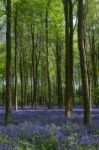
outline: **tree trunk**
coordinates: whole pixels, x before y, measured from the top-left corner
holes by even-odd
[[[57,81],[57,94],[58,98],[57,96],[58,100],[58,105],[60,109],[61,107],[63,102],[62,91],[62,87],[61,74],[61,47],[59,45],[59,41],[57,37],[56,46],[56,65],[57,71],[56,75]]]
[[[72,108],[72,103],[73,91],[72,93],[73,87],[73,19],[72,8],[72,4],[71,0],[63,0],[64,7],[65,21],[65,47],[66,51],[65,66],[65,74],[66,90],[65,105],[65,114],[68,118],[69,117],[71,116]]]
[[[93,33],[91,41],[91,58],[92,62],[91,60],[92,64],[92,86],[93,90],[92,88],[93,92],[92,90],[93,94],[93,101],[96,101],[97,98],[95,94],[95,91],[97,87],[97,82],[98,84],[97,80],[98,82],[97,71],[97,61],[96,50],[95,39],[94,35],[95,37],[94,33]]]
[[[50,109],[51,105],[51,86],[50,79],[49,66],[49,62],[48,57],[49,59],[48,54],[49,56],[48,43],[48,10],[46,10],[46,25],[45,23],[46,29],[46,61],[47,65],[46,63],[47,67],[47,79],[48,93],[48,109]]]
[[[28,87],[28,75],[27,66],[24,62],[24,106],[27,106],[27,99]]]
[[[38,76],[38,62],[37,62],[37,59],[35,59],[35,75],[34,75],[34,105],[36,110],[36,105],[37,105],[37,76]],[[36,58],[36,57],[35,57]]]
[[[23,101],[24,97],[24,91],[23,87],[24,89],[23,76],[23,63],[22,56],[20,56],[20,75],[21,87],[21,107],[23,110],[24,104],[24,99]],[[21,53],[20,55],[22,55]]]
[[[15,29],[15,96],[14,94],[15,99],[15,103],[14,104],[15,110],[17,110],[17,7],[14,9],[16,9],[15,12],[15,25],[14,23],[15,27],[14,26]]]
[[[35,70],[34,72],[35,68],[34,70],[35,66],[34,61],[35,61],[34,52],[35,51],[34,44],[34,25],[32,25],[31,28],[32,42],[32,70],[33,72],[32,73],[33,77],[32,75],[33,82],[32,80],[33,84],[32,87],[33,85],[33,89],[32,102],[32,107],[33,109],[35,98],[35,86],[34,88],[35,84]]]
[[[90,114],[90,104],[89,93],[88,80],[87,69],[86,60],[84,46],[84,17],[83,19],[84,15],[84,9],[83,0],[78,0],[78,45],[80,57],[80,65],[81,69],[82,83],[83,92],[84,104],[84,124],[86,125],[90,125],[91,121]]]
[[[31,84],[31,107],[33,107],[33,68],[31,64],[30,68],[30,72]]]
[[[7,24],[6,39],[6,103],[5,118],[5,122],[6,124],[10,122],[11,122],[12,119],[11,114],[11,0],[7,0],[7,10],[6,8],[7,16]]]

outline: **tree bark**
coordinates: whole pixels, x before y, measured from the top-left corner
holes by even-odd
[[[17,7],[15,7],[16,11],[15,9],[15,20],[14,24],[15,32],[15,96],[14,94],[15,99],[15,103],[14,104],[15,110],[17,110]]]
[[[7,24],[6,39],[6,103],[5,118],[5,122],[6,124],[10,122],[12,120],[11,113],[11,0],[7,0],[7,6],[6,10],[7,16]]]
[[[50,79],[49,66],[49,62],[48,58],[50,57],[48,57],[49,53],[48,42],[48,10],[46,10],[46,20],[45,24],[46,30],[46,61],[47,65],[46,63],[47,67],[47,79],[48,93],[48,109],[50,109],[51,105],[51,86]]]
[[[86,125],[90,125],[91,121],[90,112],[90,104],[89,93],[88,80],[87,67],[85,54],[84,45],[84,7],[83,0],[78,0],[78,45],[80,57],[80,65],[81,69],[82,83],[83,92],[84,106],[84,124]]]
[[[32,80],[33,84],[33,89],[32,102],[32,108],[33,108],[35,101],[35,96],[36,98],[35,93],[35,63],[34,65],[35,59],[35,54],[34,50],[35,52],[34,41],[34,25],[31,25],[31,29],[32,41],[32,70],[33,72],[32,73],[33,77],[32,75],[33,82]]]
[[[59,45],[59,40],[57,36],[56,45],[56,67],[57,71],[56,75],[57,81],[57,91],[58,105],[60,109],[62,106],[63,100],[62,91],[62,87],[61,74],[61,47]]]
[[[24,106],[24,90],[23,87],[24,89],[23,76],[23,62],[21,54],[22,55],[21,53],[20,55],[20,74],[21,88],[21,107],[23,110]]]
[[[69,117],[71,116],[72,108],[73,91],[73,21],[72,6],[73,8],[72,3],[72,1],[70,0],[63,0],[64,9],[65,19],[65,47],[66,51],[65,64],[65,76],[66,88],[65,103],[65,114],[68,118]]]

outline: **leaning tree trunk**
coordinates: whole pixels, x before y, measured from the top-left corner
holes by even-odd
[[[87,67],[85,54],[84,45],[84,17],[83,19],[84,15],[84,9],[83,0],[78,0],[78,45],[80,57],[80,65],[81,69],[82,83],[83,92],[84,104],[84,124],[86,125],[90,125],[91,120],[90,115],[90,106],[89,91],[88,82]]]
[[[5,118],[5,122],[6,124],[10,122],[12,120],[11,113],[11,0],[7,0],[7,11],[6,9],[7,15],[7,24],[6,39],[6,107]]]

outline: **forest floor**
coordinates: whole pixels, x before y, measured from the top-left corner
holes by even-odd
[[[26,108],[23,110],[19,109],[18,111],[13,111],[13,121],[10,125],[4,126],[4,110],[2,107],[0,110],[0,150],[99,150],[99,109],[93,109],[91,113],[92,113],[92,123],[90,127],[85,127],[83,124],[83,109],[79,108],[75,108],[72,115],[70,119],[67,119],[64,115],[64,109],[57,109],[59,108],[49,110],[45,109],[34,110]]]

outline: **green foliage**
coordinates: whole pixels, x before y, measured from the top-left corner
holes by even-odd
[[[1,143],[3,144],[8,143],[8,138],[4,136],[0,136],[0,143]]]
[[[29,142],[24,140],[21,141],[20,139],[17,143],[16,149],[19,150],[33,150],[33,147],[31,147]]]
[[[35,57],[34,64],[36,67],[36,61],[38,62],[37,75],[38,73],[37,80],[37,93],[40,93],[41,96],[47,97],[47,77],[46,72],[47,68],[46,59],[46,26],[45,28],[46,20],[46,11],[48,11],[48,47],[49,51],[48,54],[49,68],[51,84],[52,94],[52,103],[57,105],[57,101],[58,97],[57,94],[56,75],[57,71],[56,66],[56,46],[57,36],[59,39],[58,43],[61,45],[60,51],[61,59],[60,67],[61,66],[62,90],[65,88],[65,49],[65,31],[64,10],[62,0],[24,0],[12,0],[12,71],[13,83],[12,87],[14,88],[15,64],[15,34],[15,27],[14,22],[15,24],[16,11],[17,13],[17,47],[18,51],[17,60],[17,64],[18,86],[18,99],[20,103],[21,95],[20,70],[20,58],[22,58],[23,64],[22,69],[23,67],[24,81],[27,77],[28,92],[26,93],[31,93],[31,78],[33,69],[32,58],[33,45],[32,40],[32,34],[34,31],[34,48],[35,50],[34,55]],[[98,56],[99,42],[98,38],[99,28],[99,6],[97,0],[89,0],[86,6],[85,25],[86,23],[86,37],[87,41],[86,56],[88,68],[89,78],[90,80],[94,78],[93,71],[92,56],[95,52],[95,61],[97,80],[98,82],[99,75],[98,62],[99,64]],[[74,81],[73,83],[74,89],[75,103],[78,104],[79,102],[79,97],[82,97],[81,93],[76,93],[81,87],[81,74],[79,56],[78,50],[77,31],[77,5],[76,1],[72,1],[73,3],[73,26],[74,30],[73,37],[74,66],[73,69],[74,72],[73,77]],[[6,55],[5,51],[6,47],[6,13],[5,9],[6,3],[4,4],[0,0],[0,83],[2,83],[5,77],[6,59]],[[98,87],[95,87],[95,90],[91,92],[96,98],[95,103],[98,103]],[[92,42],[93,34],[95,39],[95,46],[93,51]],[[0,90],[3,91],[2,84],[0,84]],[[64,91],[63,91],[64,95],[65,95]],[[99,82],[98,85],[99,87]]]

